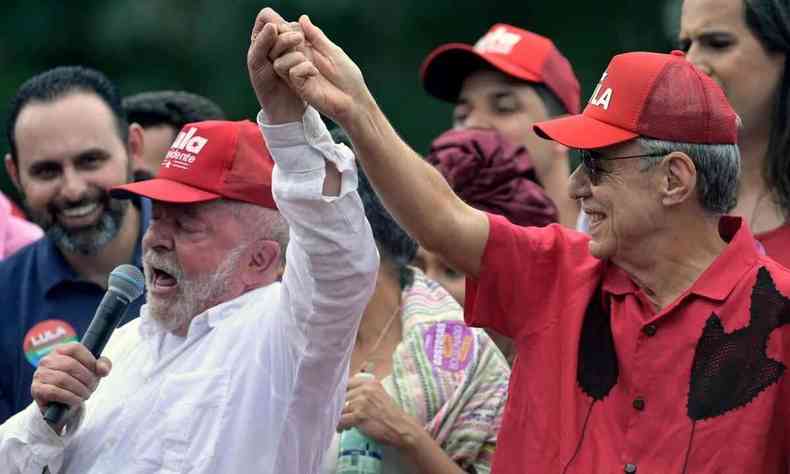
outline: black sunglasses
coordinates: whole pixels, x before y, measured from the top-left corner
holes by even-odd
[[[580,149],[578,150],[583,170],[587,175],[593,185],[598,185],[603,177],[608,171],[598,165],[601,161],[612,161],[637,158],[665,156],[667,153],[658,153],[634,155],[614,157],[604,157],[598,152],[587,149]]]

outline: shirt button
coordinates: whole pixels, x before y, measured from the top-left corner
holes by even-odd
[[[632,404],[634,409],[635,409],[639,411],[643,411],[645,407],[645,402],[643,398],[640,397],[636,397],[638,398],[634,399]],[[629,472],[631,471],[627,471],[625,472]]]
[[[655,335],[657,331],[657,328],[655,324],[649,324],[643,327],[643,331],[647,336],[651,337]]]
[[[624,466],[624,472],[630,474],[636,473],[637,471],[637,467],[635,464],[629,463]]]

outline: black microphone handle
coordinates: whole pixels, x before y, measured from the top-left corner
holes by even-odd
[[[53,427],[57,425],[63,417],[68,409],[68,405],[58,402],[50,402],[47,406],[44,416],[44,420]]]
[[[98,307],[93,319],[80,342],[91,352],[94,357],[98,359],[110,337],[124,316],[127,308],[130,302],[117,292],[109,288]]]
[[[125,314],[129,302],[118,293],[109,289],[105,294],[87,330],[82,338],[81,343],[98,359],[111,335]],[[50,425],[58,425],[68,408],[67,404],[57,402],[51,402],[47,407],[44,418]]]

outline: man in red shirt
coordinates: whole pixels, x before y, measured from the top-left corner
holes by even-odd
[[[341,124],[348,132],[371,181],[393,215],[422,245],[468,275],[466,317],[470,324],[491,327],[515,339],[518,351],[493,468],[494,473],[787,473],[790,448],[790,383],[785,373],[790,354],[790,272],[759,252],[754,239],[741,219],[724,215],[734,207],[740,159],[737,147],[738,119],[718,86],[678,54],[628,53],[614,57],[582,114],[536,124],[538,134],[582,151],[583,163],[571,176],[571,194],[592,218],[589,237],[554,224],[544,228],[521,227],[469,207],[454,195],[442,177],[400,140],[370,94],[356,65],[305,17],[300,18],[301,32],[280,29],[273,68],[308,102]]]

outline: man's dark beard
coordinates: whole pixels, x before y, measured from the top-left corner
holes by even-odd
[[[120,230],[122,222],[129,205],[129,201],[112,199],[107,191],[94,186],[83,198],[76,202],[53,202],[48,205],[46,211],[34,211],[28,207],[27,211],[32,221],[39,225],[60,249],[66,253],[74,253],[86,256],[95,255],[106,245],[115,238]],[[56,217],[60,211],[96,202],[104,208],[102,214],[95,224],[79,228],[66,228],[59,223]]]

